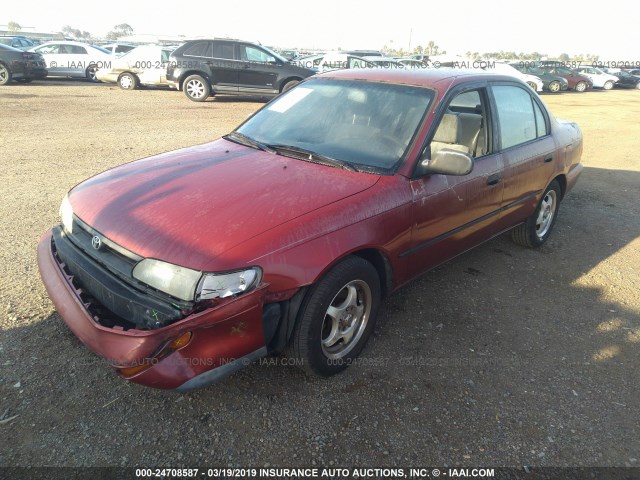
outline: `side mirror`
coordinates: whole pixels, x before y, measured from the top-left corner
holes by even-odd
[[[473,169],[473,159],[468,155],[460,151],[444,148],[437,152],[433,159],[423,158],[419,165],[419,174],[438,174],[460,176],[468,175]]]

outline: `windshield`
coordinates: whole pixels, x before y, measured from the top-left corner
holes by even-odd
[[[375,82],[318,78],[307,81],[274,100],[239,127],[236,132],[264,146],[272,148],[278,153],[283,153],[278,149],[286,146],[345,163],[360,171],[387,171],[393,169],[403,156],[415,133],[433,97],[433,91],[426,88]],[[301,156],[301,159],[312,161],[312,156]]]

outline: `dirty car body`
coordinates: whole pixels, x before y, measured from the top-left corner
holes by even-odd
[[[573,187],[581,171],[582,136],[578,125],[555,119],[537,95],[524,83],[511,77],[451,70],[398,71],[361,69],[337,71],[311,78],[267,104],[229,135],[210,143],[155,156],[108,170],[72,188],[61,206],[62,224],[43,235],[37,251],[41,276],[61,317],[84,344],[109,361],[123,378],[157,388],[187,390],[209,384],[264,355],[285,352],[309,373],[328,376],[343,370],[360,352],[372,330],[380,299],[437,265],[507,230],[513,230],[514,241],[535,248],[548,238],[562,197]]]

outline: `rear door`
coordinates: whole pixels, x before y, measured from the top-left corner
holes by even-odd
[[[538,96],[525,86],[506,82],[491,84],[491,92],[493,97],[498,128],[497,142],[504,160],[504,202],[500,226],[507,228],[520,222],[532,214],[543,191],[550,181],[558,164],[562,164],[563,160],[558,152],[550,130],[550,122],[547,112]]]

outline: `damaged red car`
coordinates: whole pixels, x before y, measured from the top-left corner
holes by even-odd
[[[41,276],[61,318],[88,348],[108,360],[122,377],[147,386],[185,391],[209,384],[267,354],[285,354],[310,373],[327,377],[346,368],[363,348],[374,327],[381,299],[431,268],[509,229],[516,243],[535,248],[547,240],[556,221],[560,201],[574,185],[581,171],[582,134],[577,124],[555,119],[535,92],[513,77],[454,70],[388,71],[383,69],[339,71],[313,77],[271,101],[228,135],[211,143],[154,156],[106,171],[73,187],[61,203],[61,224],[43,235],[37,251]]]

